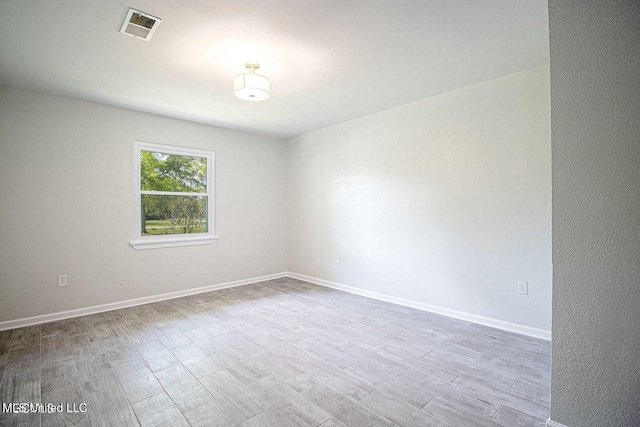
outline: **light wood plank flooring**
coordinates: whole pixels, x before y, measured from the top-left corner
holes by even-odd
[[[548,342],[350,294],[286,278],[18,329],[0,332],[0,394],[2,403],[46,403],[65,406],[63,413],[0,413],[0,425],[49,426],[312,426],[543,426],[549,415],[550,346]]]

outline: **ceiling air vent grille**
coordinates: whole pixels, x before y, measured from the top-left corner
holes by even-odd
[[[130,8],[129,9],[122,25],[120,32],[143,40],[148,41],[151,37],[161,22],[161,19],[134,9]]]

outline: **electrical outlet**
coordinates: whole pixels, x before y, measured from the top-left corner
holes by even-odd
[[[66,287],[68,284],[68,279],[67,274],[63,274],[65,275],[57,275],[57,286],[60,287]]]
[[[255,260],[259,260],[261,259],[261,255],[259,251],[257,252],[256,252],[255,256]]]
[[[528,282],[518,282],[518,294],[527,295],[528,295]]]
[[[341,264],[341,258],[340,256],[336,256],[336,264]]]

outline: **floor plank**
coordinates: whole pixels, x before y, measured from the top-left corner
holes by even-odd
[[[88,416],[93,427],[109,427],[118,425],[121,426],[139,426],[139,423],[126,397],[119,387],[114,387],[109,389],[93,392],[87,392],[83,391],[83,397],[85,400]]]
[[[435,397],[421,410],[432,416],[450,425],[462,427],[496,427],[500,425],[495,422],[477,415],[453,403],[439,397]]]
[[[193,427],[236,427],[241,425],[231,417],[226,416],[224,406],[215,399],[208,403],[185,413],[185,417],[191,425]]]
[[[327,386],[319,384],[301,393],[312,402],[325,410],[338,420],[348,426],[355,427],[374,426],[391,427],[395,426],[392,422],[377,413],[366,408],[359,403],[347,396]]]
[[[197,381],[185,367],[181,366],[173,366],[155,373],[156,377],[181,412],[187,412],[212,400],[213,396]]]
[[[276,378],[269,376],[250,386],[250,388],[262,396],[265,401],[270,402],[271,406],[287,416],[301,426],[315,427],[329,419],[331,415],[286,384],[281,382]]]
[[[375,390],[375,386],[352,375],[343,371],[337,367],[332,365],[321,359],[313,358],[302,362],[297,365],[302,370],[312,375],[318,379],[323,383],[328,385],[346,395],[358,400]]]
[[[532,416],[523,412],[505,405],[503,405],[493,419],[496,422],[502,426],[507,427],[546,427],[546,421]]]
[[[197,378],[199,378],[221,370],[223,366],[201,350],[194,344],[191,343],[183,346],[176,347],[171,350],[175,357]]]
[[[218,372],[202,377],[200,381],[222,406],[222,410],[226,417],[237,423],[241,423],[249,419],[270,408],[271,405],[267,402],[257,393],[253,392],[224,369]]]
[[[299,427],[300,425],[294,420],[286,414],[279,410],[272,408],[270,408],[247,420],[242,423],[242,427]]]
[[[373,411],[378,413],[393,422],[399,426],[439,426],[446,427],[447,424],[420,410],[408,403],[399,399],[382,389],[377,389],[359,401],[364,405]]]
[[[142,427],[172,426],[173,427],[189,427],[190,425],[167,394],[162,393],[137,402],[131,405]]]

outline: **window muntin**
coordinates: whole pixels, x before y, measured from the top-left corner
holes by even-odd
[[[134,187],[136,211],[134,222],[134,241],[130,243],[135,249],[213,243],[216,239],[214,234],[213,187],[214,152],[201,150],[139,142],[135,142],[134,154],[135,158]]]

